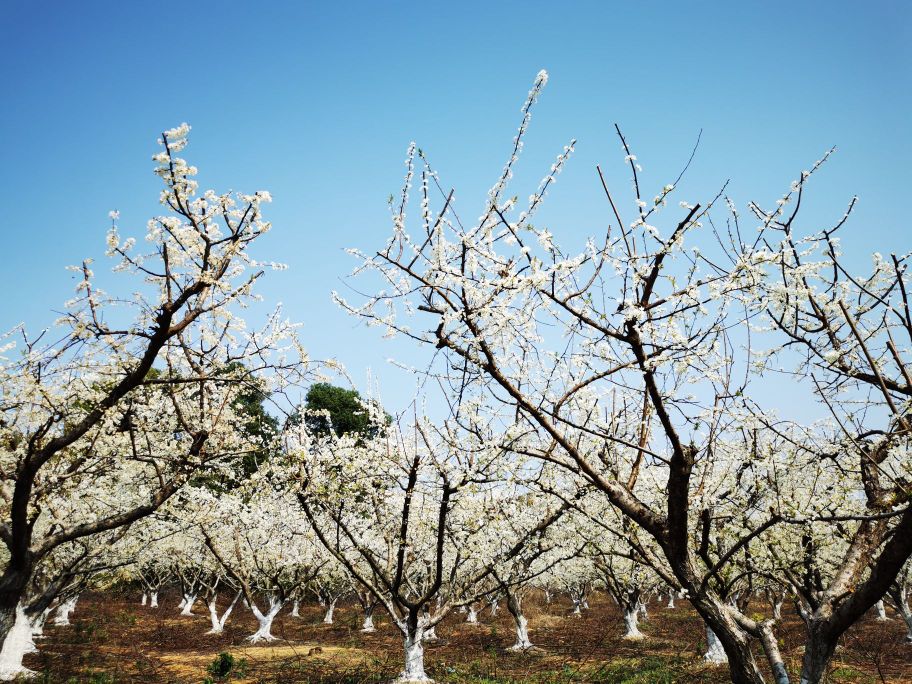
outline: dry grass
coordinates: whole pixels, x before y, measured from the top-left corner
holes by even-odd
[[[272,633],[282,640],[266,645],[247,644],[245,637],[256,630],[256,622],[241,608],[233,614],[223,635],[207,635],[208,616],[177,616],[176,597],[165,595],[158,610],[140,607],[133,597],[105,595],[83,597],[73,616],[74,625],[64,628],[48,627],[38,654],[27,656],[26,665],[39,672],[47,684],[202,683],[207,676],[207,667],[221,651],[243,661],[240,675],[229,680],[238,683],[337,683],[386,682],[401,668],[401,641],[397,632],[382,615],[374,619],[378,629],[374,634],[360,634],[360,615],[355,605],[339,607],[335,625],[323,625],[319,606],[302,607],[300,619],[283,613],[275,622]],[[637,643],[622,640],[622,620],[614,604],[602,597],[594,598],[591,609],[576,617],[560,602],[547,606],[533,600],[528,607],[531,638],[542,650],[517,654],[507,650],[513,641],[512,623],[505,608],[493,619],[487,609],[481,613],[481,626],[467,625],[460,614],[450,615],[437,629],[441,639],[425,649],[428,672],[440,682],[480,684],[594,682],[662,683],[669,682],[721,683],[728,681],[727,670],[703,663],[704,633],[700,620],[684,601],[671,611],[656,601],[650,608],[650,618],[640,625],[647,638]],[[912,682],[912,647],[904,643],[905,630],[897,618],[883,624],[870,618],[847,634],[837,654],[831,676],[831,682],[888,683]],[[789,615],[780,631],[785,658],[795,664],[801,655],[801,625]]]

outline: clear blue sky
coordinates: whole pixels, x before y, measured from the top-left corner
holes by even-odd
[[[269,302],[283,302],[290,317],[305,322],[304,337],[315,356],[336,355],[360,382],[369,366],[381,380],[384,400],[396,411],[412,394],[413,380],[384,361],[409,349],[383,341],[377,331],[360,329],[328,299],[353,264],[342,248],[380,246],[389,229],[385,199],[399,188],[405,147],[413,139],[430,154],[447,185],[456,186],[463,214],[474,216],[507,155],[523,99],[537,70],[547,68],[552,78],[535,115],[516,191],[525,197],[569,138],[579,138],[578,152],[550,195],[544,221],[558,237],[601,233],[606,215],[593,167],[600,162],[620,189],[628,183],[611,125],[619,121],[646,171],[650,190],[671,180],[702,127],[704,139],[682,197],[703,201],[730,177],[732,196],[742,208],[750,198],[771,204],[795,177],[833,144],[840,150],[813,186],[808,217],[828,222],[856,192],[861,200],[846,241],[861,252],[910,249],[909,215],[912,102],[912,2],[613,3],[465,2],[263,3],[5,2],[1,5],[3,104],[0,111],[3,258],[1,328],[25,321],[32,329],[47,325],[73,290],[65,265],[103,254],[108,210],[121,210],[121,233],[136,236],[156,210],[158,187],[150,159],[158,132],[187,120],[194,128],[186,156],[200,168],[203,188],[272,191],[274,232],[264,239],[258,256],[288,263],[290,270],[270,275],[261,290]]]

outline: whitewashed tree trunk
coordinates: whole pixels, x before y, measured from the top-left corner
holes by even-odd
[[[468,606],[468,614],[466,620],[467,623],[472,624],[478,624],[477,612],[473,603]]]
[[[572,597],[573,605],[573,609],[572,614],[577,616],[581,616],[581,604],[580,600],[576,597]]]
[[[186,616],[190,616],[194,615],[192,612],[193,605],[195,604],[197,598],[196,594],[191,594],[186,596],[185,596],[181,603],[181,608],[180,615]]]
[[[372,611],[370,612],[366,612],[363,619],[362,627],[359,631],[366,633],[371,633],[376,631],[373,621]]]
[[[890,620],[886,613],[884,602],[882,599],[876,603],[875,606],[877,614],[877,621],[885,621]]]
[[[217,608],[217,595],[211,598],[208,605],[211,623],[211,628],[206,634],[219,634],[223,633],[225,625],[236,604],[241,596],[241,592],[238,592],[233,600],[229,605],[221,616],[218,615]]]
[[[427,675],[424,668],[424,650],[423,645],[424,635],[424,627],[420,625],[414,630],[405,630],[404,646],[405,654],[405,668],[399,676],[396,681],[402,684],[423,683],[433,682]]]
[[[269,608],[265,614],[254,604],[248,604],[251,610],[258,622],[259,627],[255,633],[247,637],[247,641],[254,643],[262,641],[274,641],[278,638],[271,635],[271,626],[275,617],[284,605],[274,597],[270,597]]]
[[[32,622],[32,636],[33,640],[43,638],[43,629],[47,619],[54,608],[48,607],[41,613],[32,617],[31,624]]]
[[[327,608],[323,621],[324,624],[333,624],[334,611],[336,606],[337,601],[336,597],[328,601]]]
[[[552,595],[550,591],[546,589],[544,593],[545,602],[546,604],[550,604],[552,600]]]
[[[632,640],[636,640],[644,638],[644,635],[638,630],[638,616],[639,612],[637,606],[625,610],[624,618],[625,630],[624,639]]]
[[[299,611],[300,607],[300,603],[298,599],[294,599],[292,606],[292,609],[290,615],[294,617],[300,617],[300,613]]]
[[[148,594],[145,592],[142,593],[141,602],[140,606],[146,606],[148,601]]]
[[[21,605],[16,608],[15,620],[13,626],[8,633],[0,651],[0,680],[9,681],[23,676],[27,677],[36,674],[23,666],[23,659],[26,653],[30,653],[36,651],[32,636],[33,625]]]
[[[724,664],[728,662],[728,658],[720,641],[714,631],[707,625],[706,628],[707,646],[707,650],[704,656],[704,660],[709,663],[716,665]]]
[[[648,620],[648,614],[647,605],[645,600],[638,603],[638,608],[640,615],[644,620]]]
[[[669,592],[668,597],[668,602],[666,606],[666,608],[670,609],[674,609],[675,607],[675,597],[674,592]]]
[[[906,625],[907,631],[906,642],[912,645],[912,611],[909,607],[907,597],[907,589],[904,586],[892,594],[893,601],[896,608],[902,617]]]
[[[492,616],[496,616],[499,608],[499,600],[495,598],[490,603],[490,610]]]
[[[773,603],[773,615],[774,619],[778,621],[782,619],[782,610],[783,600],[778,600]]]
[[[906,642],[912,644],[912,611],[909,610],[908,606],[904,606],[905,609],[901,611],[902,616],[906,625],[907,631]]]
[[[158,591],[154,591],[150,593],[150,600],[149,604],[150,608],[159,608],[158,597]]]
[[[75,609],[79,597],[77,595],[66,600],[59,605],[56,612],[52,623],[57,626],[66,626],[70,625],[70,616]]]

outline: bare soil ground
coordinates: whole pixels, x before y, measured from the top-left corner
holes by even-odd
[[[287,608],[274,622],[272,633],[282,640],[266,645],[250,645],[244,638],[256,630],[256,621],[239,605],[222,635],[205,635],[210,623],[204,606],[198,603],[193,617],[178,616],[176,595],[163,594],[158,610],[139,606],[138,596],[105,593],[82,597],[68,627],[47,626],[37,654],[28,655],[25,662],[45,683],[146,684],[223,682],[248,683],[357,683],[390,681],[402,667],[401,638],[385,614],[376,613],[377,633],[360,634],[361,616],[356,605],[339,606],[334,625],[322,625],[322,609],[316,605],[301,606],[301,618],[290,617]],[[541,650],[519,654],[507,650],[514,640],[512,623],[505,607],[493,618],[487,608],[480,613],[480,626],[467,625],[462,614],[452,614],[436,629],[441,640],[426,647],[426,669],[438,682],[474,684],[596,682],[627,683],[728,682],[727,668],[704,664],[705,635],[700,619],[684,600],[672,611],[653,600],[641,629],[648,638],[638,642],[624,641],[621,616],[615,605],[605,596],[596,596],[581,617],[571,616],[566,602],[529,601],[528,611],[531,639]],[[831,682],[912,682],[912,645],[906,645],[903,622],[891,612],[889,622],[878,622],[872,614],[845,636],[830,673]],[[779,635],[786,660],[794,666],[801,657],[802,629],[795,616],[788,613]],[[235,670],[222,680],[207,673],[207,668],[221,651],[235,656]]]

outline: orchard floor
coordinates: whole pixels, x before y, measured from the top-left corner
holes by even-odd
[[[132,596],[101,594],[82,597],[68,627],[47,626],[37,654],[27,655],[25,664],[39,675],[33,682],[116,684],[204,683],[209,665],[220,652],[230,652],[240,664],[229,677],[212,681],[242,683],[358,683],[390,681],[401,668],[401,640],[389,620],[378,612],[376,634],[361,634],[358,607],[346,604],[337,609],[335,625],[322,625],[322,612],[317,605],[302,607],[300,619],[289,616],[286,609],[273,625],[273,634],[282,640],[266,645],[250,645],[243,639],[257,627],[249,612],[239,607],[228,621],[224,635],[205,635],[210,625],[204,606],[198,604],[192,617],[178,616],[175,596],[164,595],[160,609],[144,608]],[[728,682],[727,669],[708,666],[703,662],[704,634],[699,618],[685,601],[671,611],[655,600],[640,628],[648,638],[638,642],[623,641],[620,613],[605,596],[596,596],[581,617],[570,616],[565,601],[546,606],[533,600],[528,607],[531,639],[543,650],[521,654],[507,651],[514,638],[509,614],[503,606],[494,619],[485,608],[479,626],[464,624],[462,615],[452,614],[436,629],[441,639],[425,648],[427,672],[439,682],[471,684],[597,682],[625,683]],[[912,682],[912,646],[904,644],[905,631],[900,619],[892,614],[889,622],[878,622],[871,615],[846,635],[836,657],[830,677],[830,682]],[[786,659],[793,665],[801,654],[801,626],[788,614],[779,635]]]

